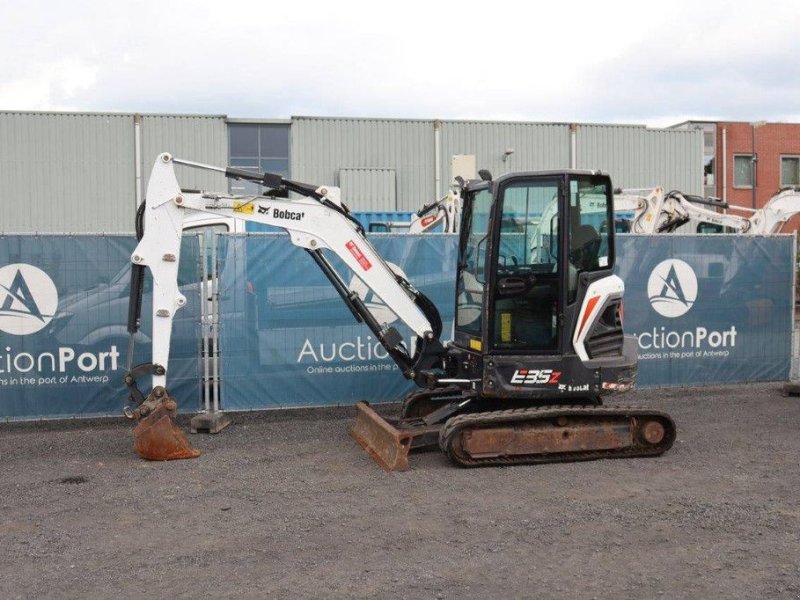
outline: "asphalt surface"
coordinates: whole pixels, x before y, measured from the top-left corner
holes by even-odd
[[[388,474],[379,469],[347,435],[353,408],[238,415],[236,424],[217,436],[190,436],[204,456],[195,460],[151,464],[133,455],[131,426],[122,420],[1,425],[0,442],[3,472],[0,493],[0,598],[78,597],[471,598],[800,598],[800,398],[784,398],[779,383],[732,387],[640,392],[626,397],[625,403],[643,404],[671,412],[678,425],[678,438],[672,450],[660,458],[469,470],[454,468],[438,451],[413,456],[410,472]]]

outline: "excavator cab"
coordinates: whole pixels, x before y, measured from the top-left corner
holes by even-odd
[[[610,178],[603,173],[556,172],[512,174],[466,187],[456,284],[454,340],[451,347],[459,366],[456,377],[474,380],[483,397],[520,399],[563,397],[593,397],[601,395],[604,382],[630,388],[636,373],[636,346],[633,337],[624,338],[622,327],[622,282],[613,275],[614,254],[613,199]]]

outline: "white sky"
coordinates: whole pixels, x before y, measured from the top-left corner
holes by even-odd
[[[594,2],[575,0],[545,2],[374,0],[369,2],[292,0],[251,2],[243,0],[212,1],[0,1],[0,110],[63,110],[226,114],[233,117],[287,118],[296,115],[641,123],[659,127],[688,119],[800,121],[800,1],[647,0]]]

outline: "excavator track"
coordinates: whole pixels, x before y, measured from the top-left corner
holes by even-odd
[[[626,458],[658,456],[671,448],[676,436],[675,422],[665,413],[640,407],[547,406],[458,415],[449,419],[440,431],[439,446],[455,464],[465,467],[496,466],[580,461],[607,458]]]

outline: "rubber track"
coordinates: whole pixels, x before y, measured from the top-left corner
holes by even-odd
[[[441,449],[455,464],[465,467],[496,466],[583,461],[610,458],[627,458],[659,456],[672,446],[676,436],[675,424],[672,418],[666,413],[641,407],[625,406],[593,407],[568,405],[527,408],[459,415],[448,420],[440,432],[439,443]],[[470,427],[489,425],[502,426],[506,424],[557,418],[562,416],[594,416],[653,417],[658,418],[665,428],[665,436],[661,443],[655,446],[647,444],[635,445],[613,450],[590,450],[578,452],[551,453],[539,455],[524,455],[475,459],[455,454],[452,450],[452,444],[457,434]]]

